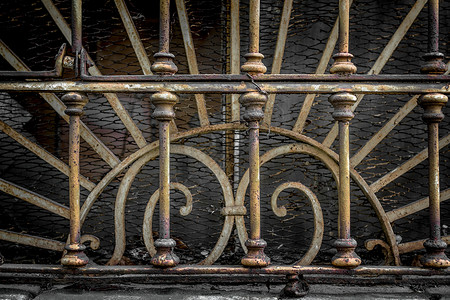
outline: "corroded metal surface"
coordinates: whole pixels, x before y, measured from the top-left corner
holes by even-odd
[[[444,117],[441,109],[448,103],[448,96],[438,93],[430,93],[419,96],[418,103],[424,110],[422,117],[428,128],[428,152],[429,156],[428,163],[429,168],[428,177],[429,199],[429,210],[430,232],[429,238],[423,244],[426,250],[426,254],[422,258],[420,262],[424,267],[439,268],[446,268],[450,266],[450,259],[446,256],[445,251],[447,244],[441,238],[440,187],[439,158],[439,124]],[[425,63],[421,69],[421,73],[434,74],[441,74],[448,70],[443,61],[444,55],[439,52],[439,0],[430,0],[428,7],[428,53],[424,54]]]
[[[267,244],[261,237],[260,189],[259,132],[259,123],[263,118],[263,114],[262,107],[267,100],[267,96],[261,93],[253,92],[241,96],[240,100],[242,104],[246,109],[244,119],[248,122],[249,132],[249,176],[250,188],[249,192],[250,214],[250,233],[249,238],[245,243],[247,250],[247,255],[240,261],[244,266],[253,267],[263,267],[269,265],[270,261],[269,257],[265,255],[264,250]]]
[[[69,243],[65,248],[67,251],[61,260],[61,264],[70,267],[76,267],[85,266],[89,261],[87,257],[84,253],[85,247],[81,242],[80,204],[79,162],[80,142],[80,117],[83,113],[83,107],[87,104],[88,100],[85,95],[74,93],[67,93],[62,98],[67,107],[65,112],[69,117],[69,166],[70,170],[69,177],[69,190],[70,212],[70,234]]]
[[[430,227],[430,238],[424,243],[427,253],[423,258],[421,262],[425,267],[444,268],[450,266],[450,261],[444,252],[448,244],[441,240],[440,202],[439,149],[439,123],[444,117],[442,112],[442,108],[448,101],[448,96],[438,93],[422,95],[419,99],[419,104],[424,108],[423,119],[428,126],[428,142],[429,164],[429,205]]]
[[[173,108],[178,99],[177,95],[166,92],[152,94],[152,101],[156,108],[152,116],[159,121],[159,160],[160,164],[159,175],[160,180],[159,207],[160,220],[159,221],[159,238],[157,242],[157,252],[152,258],[152,264],[161,267],[172,267],[178,264],[179,258],[172,252],[176,242],[170,238],[170,122],[175,116]]]
[[[63,44],[59,50],[56,56],[55,61],[55,66],[53,70],[47,71],[0,71],[0,79],[5,78],[19,78],[34,79],[53,78],[62,77],[63,69],[63,62],[65,58],[66,50],[66,44]],[[10,53],[12,52],[0,39],[0,52],[4,55],[4,53]],[[5,47],[7,49],[1,49]]]
[[[151,257],[151,262],[154,266],[162,268],[168,268],[176,266],[179,262],[179,257],[173,252],[176,242],[170,237],[170,123],[175,117],[175,113],[172,107],[177,103],[178,97],[174,94],[166,91],[162,91],[152,95],[151,100],[155,107],[152,117],[159,121],[159,238],[155,242],[156,253]],[[154,55],[155,61],[152,67],[152,71],[159,75],[172,75],[176,73],[178,69],[173,62],[174,55],[169,52],[170,18],[170,0],[160,0],[160,17],[159,52]]]
[[[223,94],[239,94],[258,91],[254,84],[244,77],[238,77],[238,80],[234,81],[229,80],[220,82],[211,82],[206,79],[205,82],[172,82],[178,77],[172,76],[165,83],[155,82],[75,82],[71,81],[43,82],[0,82],[0,91],[48,92],[78,92],[101,93],[115,93],[119,92],[128,93],[154,93],[162,90],[177,93],[195,94],[200,93]],[[321,82],[294,82],[266,81],[255,79],[260,89],[269,94],[273,93],[280,94],[298,94],[315,93],[326,94],[342,92],[351,92],[355,94],[412,94],[435,93],[450,94],[450,90],[448,84],[450,76],[440,78],[432,79],[434,81],[439,81],[443,83],[424,83],[386,82],[357,82],[351,83],[352,77],[347,77],[343,83]],[[422,77],[424,82],[426,78]]]
[[[357,71],[349,51],[350,0],[339,0],[339,16],[332,30],[315,74],[280,74],[293,0],[285,0],[279,30],[271,74],[267,74],[259,46],[260,0],[249,0],[249,47],[240,73],[239,1],[230,1],[229,74],[200,74],[185,0],[175,0],[190,75],[175,75],[177,67],[169,50],[171,35],[171,12],[169,0],[160,0],[160,16],[159,51],[152,66],[128,8],[123,0],[114,0],[143,75],[102,75],[83,46],[81,0],[72,0],[72,31],[51,0],[41,0],[72,47],[76,80],[40,81],[34,80],[49,73],[33,72],[0,40],[0,53],[18,72],[7,74],[28,80],[0,82],[0,90],[8,92],[38,92],[70,125],[70,153],[69,166],[0,121],[0,129],[23,146],[69,177],[70,185],[70,208],[2,179],[0,183],[0,190],[70,220],[68,245],[62,242],[0,229],[0,239],[57,251],[67,250],[62,260],[63,265],[81,267],[75,270],[54,266],[22,266],[7,265],[0,268],[0,273],[74,274],[84,276],[94,276],[126,274],[160,274],[169,275],[220,274],[287,275],[286,295],[301,295],[299,274],[391,275],[448,275],[448,270],[440,270],[400,267],[400,255],[426,247],[427,253],[421,261],[425,267],[444,268],[450,264],[444,253],[449,237],[441,237],[440,203],[450,198],[449,189],[439,191],[439,150],[450,143],[450,134],[439,140],[438,125],[443,116],[441,111],[449,93],[450,78],[439,49],[438,27],[439,9],[438,0],[429,1],[429,45],[421,75],[378,75],[410,28],[427,1],[417,0],[366,75],[351,75]],[[314,232],[309,248],[302,258],[292,266],[269,266],[270,260],[263,250],[267,244],[262,238],[260,173],[262,165],[278,156],[303,153],[324,164],[335,180],[338,191],[339,215],[336,221],[338,225],[337,254],[331,263],[336,267],[308,266],[316,256],[322,244],[324,224],[320,203],[311,188],[296,180],[281,183],[272,193],[271,206],[274,214],[280,217],[286,216],[286,208],[277,206],[277,198],[284,189],[293,188],[304,193],[310,202],[314,218]],[[197,266],[177,266],[179,259],[173,252],[176,242],[171,236],[170,188],[185,194],[186,204],[179,209],[182,216],[188,216],[196,206],[196,195],[190,191],[190,187],[178,182],[171,182],[170,154],[189,156],[202,164],[214,174],[222,189],[223,199],[220,210],[223,221],[222,230],[213,248]],[[428,148],[379,178],[369,185],[355,169],[403,119],[419,104],[425,109],[424,119],[428,126]],[[116,266],[124,257],[126,246],[125,206],[132,184],[147,163],[159,158],[159,189],[153,193],[147,203],[142,228],[143,240],[154,266]],[[120,161],[79,119],[86,101],[83,92],[103,94],[140,148]],[[83,252],[83,242],[90,242],[92,249],[98,249],[100,240],[94,236],[81,236],[81,228],[95,202],[114,180],[120,180],[114,208],[115,248],[107,266],[83,267],[88,261]],[[356,245],[350,234],[350,182],[351,178],[366,197],[378,219],[384,234],[384,240],[368,240],[365,247],[370,250],[379,245],[385,250],[386,262],[398,267],[358,267],[362,260],[354,252]],[[350,158],[349,123],[357,106],[367,94],[416,94]],[[429,157],[429,196],[386,212],[375,193]],[[149,144],[115,93],[153,93],[150,97],[155,107],[153,117],[159,121],[159,140]],[[336,122],[322,144],[301,134],[304,128],[316,95],[331,94],[330,101],[334,109],[333,116]],[[430,239],[401,243],[396,240],[393,222],[427,208],[430,212]],[[298,118],[292,130],[270,127],[276,94],[307,94]],[[112,168],[96,184],[79,174],[79,150],[80,136],[84,138]],[[209,155],[193,147],[171,143],[207,133],[225,133],[227,157],[224,168]],[[200,127],[176,132],[174,105],[178,99],[177,93],[195,94]],[[241,261],[245,267],[209,266],[219,258],[231,240],[234,228],[246,255]],[[227,108],[226,124],[209,125],[206,93],[226,95],[231,107]],[[273,133],[295,140],[293,144],[277,146],[260,155],[260,131]],[[240,179],[236,161],[241,149],[240,137],[246,129],[249,137],[249,166]],[[153,216],[159,201],[159,237],[154,241]],[[339,48],[329,74],[324,74],[339,35]],[[90,192],[80,209],[80,183]],[[245,110],[245,125],[239,124],[240,114],[238,96]],[[339,155],[329,149],[339,133]],[[62,71],[64,51],[57,58],[56,72]],[[68,93],[63,97],[67,108],[54,93]],[[249,191],[248,210],[245,199],[248,187]],[[245,223],[248,216],[249,232]]]
[[[309,266],[282,266],[276,265],[263,268],[257,268],[253,269],[237,266],[179,266],[172,268],[164,269],[156,268],[149,266],[92,266],[71,270],[66,269],[60,266],[44,265],[32,265],[4,264],[0,269],[0,273],[24,273],[47,274],[66,274],[92,276],[99,276],[108,274],[115,275],[138,274],[162,274],[166,275],[171,274],[175,275],[214,274],[264,274],[271,275],[320,274],[365,276],[376,275],[419,275],[423,276],[442,275],[450,275],[450,269],[438,270],[410,267],[368,266],[363,266],[353,269],[346,269],[327,266],[319,266],[315,265]]]
[[[337,250],[337,254],[332,259],[332,265],[340,267],[353,268],[361,264],[361,260],[354,251],[357,245],[355,240],[351,238],[350,231],[350,168],[349,149],[350,145],[349,134],[349,122],[354,116],[351,107],[356,101],[356,97],[349,93],[340,93],[330,96],[329,101],[334,106],[334,111],[332,115],[335,120],[339,122],[339,174],[338,197],[339,208],[338,221],[338,238],[334,244]]]

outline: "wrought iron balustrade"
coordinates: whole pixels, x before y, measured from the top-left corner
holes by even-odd
[[[239,0],[223,1],[218,13],[223,23],[213,25],[224,31],[225,45],[222,49],[225,64],[223,73],[201,73],[200,68],[209,58],[198,59],[192,31],[192,12],[199,9],[193,1],[176,0],[173,9],[169,0],[159,2],[159,47],[151,64],[145,28],[154,18],[136,13],[142,2],[115,0],[117,18],[125,25],[120,33],[115,26],[105,25],[110,40],[91,41],[88,36],[103,25],[94,23],[82,5],[94,5],[91,1],[71,0],[71,26],[67,23],[68,1],[41,0],[46,18],[52,19],[72,47],[68,55],[61,49],[54,72],[33,73],[5,41],[0,40],[0,54],[16,71],[0,71],[1,106],[9,120],[0,120],[0,129],[6,137],[31,152],[53,170],[46,174],[32,163],[23,162],[30,175],[24,179],[13,170],[18,149],[10,151],[6,142],[1,145],[2,162],[12,157],[13,165],[4,168],[0,177],[0,189],[8,199],[19,199],[43,209],[30,221],[44,227],[45,219],[59,229],[46,228],[41,235],[34,229],[25,230],[26,206],[16,211],[16,200],[5,201],[1,211],[5,220],[0,232],[0,240],[63,253],[60,265],[15,264],[5,253],[7,263],[0,267],[2,274],[61,274],[95,276],[126,274],[241,274],[288,275],[287,294],[302,294],[298,276],[306,274],[391,275],[448,275],[450,262],[445,253],[450,237],[446,232],[449,208],[440,209],[450,197],[449,175],[448,124],[441,126],[450,92],[450,77],[444,54],[439,53],[439,0],[416,1],[395,30],[367,74],[356,74],[359,46],[351,47],[351,6],[370,4],[341,0],[335,2],[338,15],[326,41],[314,74],[282,69],[283,56],[291,36],[302,42],[301,34],[289,36],[289,22],[296,19],[295,0],[285,0],[278,12],[279,26],[269,75],[264,60],[260,26],[264,26],[270,1],[249,0],[245,12],[239,10]],[[428,15],[428,47],[420,73],[380,74],[423,9]],[[40,125],[26,133],[16,119],[23,110],[32,121],[47,115],[55,119],[45,121],[54,124],[54,133]],[[171,51],[176,38],[182,41],[186,55],[183,65]],[[427,215],[429,236],[422,236],[407,224],[423,223],[424,211]],[[241,40],[249,38],[244,64],[240,62]],[[381,247],[385,266],[375,266],[373,257]],[[109,70],[128,60],[124,74]],[[297,111],[284,112],[286,103],[302,108]],[[54,180],[53,188],[63,183],[62,191],[44,189]],[[43,185],[31,183],[35,176],[43,176]],[[372,110],[378,99],[385,99],[381,107]],[[328,65],[337,44],[337,51],[327,74]],[[114,10],[110,7],[102,11],[105,18]],[[424,139],[428,144],[424,150],[417,147]],[[399,234],[395,226],[402,221],[403,230]],[[413,265],[409,253],[419,254]],[[51,231],[62,232],[60,238],[52,237]],[[411,45],[406,51],[418,55]],[[442,10],[448,14],[450,7],[447,3]],[[67,220],[60,227],[56,218]],[[410,217],[422,213],[414,223]],[[439,128],[444,128],[444,137],[440,138]],[[177,74],[179,67],[189,74]],[[65,175],[61,181],[54,172]],[[179,25],[174,24],[175,9]],[[45,102],[34,100],[38,94]],[[401,241],[407,231],[408,241]],[[295,116],[285,123],[288,114]],[[88,264],[92,260],[103,266]],[[422,111],[412,112],[417,105]],[[358,117],[362,105],[367,106]]]

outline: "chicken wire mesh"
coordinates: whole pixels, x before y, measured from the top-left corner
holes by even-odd
[[[320,202],[324,219],[324,235],[321,249],[313,264],[328,263],[335,250],[331,244],[337,237],[337,188],[331,173],[323,163],[305,154],[283,154],[269,161],[261,167],[261,196],[262,236],[269,243],[266,252],[274,263],[290,264],[296,262],[306,253],[314,232],[312,208],[304,194],[291,188],[280,193],[279,204],[287,207],[286,217],[276,217],[270,205],[270,199],[276,187],[285,182],[299,181],[312,190]],[[182,217],[178,211],[185,203],[185,196],[177,190],[171,193],[172,209],[171,230],[182,263],[198,263],[209,255],[220,235],[224,222],[221,211],[225,201],[221,186],[210,169],[199,161],[181,154],[171,156],[171,180],[189,188],[194,200],[192,213]],[[33,70],[51,69],[58,48],[66,41],[41,1],[27,0],[18,2],[3,1],[0,5],[3,17],[0,22],[3,42]],[[113,1],[84,1],[83,44],[103,75],[142,74],[140,66]],[[281,73],[315,73],[338,12],[337,1],[296,1],[292,9]],[[68,126],[41,95],[32,93],[1,93],[0,98],[0,120],[67,164],[68,158]],[[350,49],[360,74],[368,72],[413,5],[414,1],[381,1],[355,0],[350,13]],[[200,73],[225,73],[230,71],[229,56],[229,3],[206,0],[197,1],[185,0]],[[5,134],[0,133],[1,178],[68,206],[68,178]],[[422,110],[416,106],[354,169],[370,184],[426,148],[426,127],[421,119]],[[142,227],[145,206],[158,187],[158,159],[145,165],[132,184],[126,203],[126,251],[120,264],[148,264],[150,257],[143,244]],[[5,193],[0,193],[1,229],[48,238],[64,242],[68,233],[68,220]],[[235,171],[229,176],[234,192],[248,167],[248,147],[246,130],[234,133],[221,131],[190,136],[175,143],[198,149],[214,159],[222,169]],[[139,147],[104,95],[90,94],[82,121],[121,160],[137,151]],[[377,131],[411,99],[414,95],[366,95],[357,109],[351,125],[351,154],[357,153]],[[95,263],[105,264],[112,255],[115,243],[114,206],[123,173],[108,185],[93,206],[83,226],[83,233],[98,236],[101,241],[101,249],[88,251],[89,256]],[[406,74],[419,72],[427,38],[427,15],[425,6],[382,70],[382,74]],[[379,253],[366,251],[363,245],[368,238],[384,238],[374,210],[356,184],[352,183],[352,235],[358,242],[357,252],[366,264],[379,264],[383,260]],[[376,194],[386,212],[427,196],[427,159],[381,189]],[[158,42],[158,2],[131,0],[126,2],[147,54],[156,53]],[[262,0],[260,51],[265,55],[264,64],[271,70],[284,1]],[[158,122],[151,117],[153,109],[147,94],[117,94],[120,100],[148,143],[158,141]],[[334,123],[327,95],[316,96],[305,124],[304,135],[323,142]],[[304,102],[305,95],[277,95],[271,126],[292,130]],[[2,241],[0,251],[9,262],[56,263],[59,254]],[[405,242],[428,238],[428,223],[427,209],[394,222],[393,227],[399,241]],[[96,184],[112,169],[86,142],[81,141],[81,174]],[[180,102],[175,106],[177,128],[181,132],[200,127],[194,95],[180,95]],[[180,75],[189,73],[179,21],[174,4],[171,13],[171,48]],[[210,124],[230,123],[229,99],[223,95],[205,94]],[[235,229],[217,264],[238,264],[244,253]],[[261,155],[276,147],[299,142],[294,139],[272,131],[261,131]],[[241,64],[248,45],[248,1],[241,1],[240,18]],[[448,146],[441,149],[441,191],[449,188],[450,152]],[[450,30],[449,18],[443,17],[440,24],[442,52],[449,54],[448,34]],[[60,0],[54,2],[66,21],[70,23],[70,1]],[[449,203],[443,202],[441,207],[443,234],[450,223]],[[441,138],[449,135],[448,117],[441,124]],[[158,238],[157,208],[153,217],[153,237]],[[442,2],[441,15],[449,16],[450,3]],[[6,60],[0,60],[2,70],[14,70]],[[403,263],[408,264],[417,252],[402,256]],[[65,70],[66,80],[75,77],[71,70]],[[82,189],[82,202],[90,192]],[[448,105],[443,114],[450,115]],[[338,151],[334,142],[330,149]]]

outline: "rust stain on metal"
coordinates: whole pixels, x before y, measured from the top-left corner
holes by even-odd
[[[359,266],[361,263],[361,259],[354,251],[356,247],[356,241],[350,237],[350,168],[349,149],[350,145],[349,134],[349,123],[354,117],[351,107],[356,101],[356,96],[349,93],[340,93],[330,96],[329,101],[333,105],[334,109],[332,116],[335,120],[339,122],[339,174],[338,197],[339,210],[338,217],[338,238],[334,244],[337,250],[337,254],[332,259],[332,264],[339,267],[352,268]]]
[[[69,165],[70,169],[69,178],[69,190],[70,212],[70,233],[69,244],[64,248],[67,250],[60,263],[68,267],[78,267],[85,266],[89,261],[87,257],[84,253],[85,247],[81,242],[80,202],[79,166],[80,138],[80,117],[83,112],[83,107],[87,104],[88,100],[86,96],[78,93],[67,93],[62,98],[68,108],[64,111],[69,117]]]
[[[108,274],[288,274],[289,293],[294,293],[301,274],[391,275],[408,274],[424,275],[445,274],[449,272],[435,269],[450,266],[450,262],[444,252],[450,237],[441,237],[440,203],[450,198],[449,188],[441,193],[439,189],[439,150],[450,142],[450,135],[439,141],[438,124],[443,117],[442,110],[448,99],[450,78],[439,49],[439,0],[429,0],[429,20],[428,49],[421,75],[378,75],[427,1],[418,0],[384,49],[367,75],[351,75],[357,71],[349,51],[349,12],[352,0],[339,0],[339,17],[331,33],[324,53],[315,74],[279,74],[293,1],[285,0],[271,75],[265,75],[266,68],[262,61],[264,57],[259,51],[260,0],[249,0],[249,47],[241,70],[246,75],[239,75],[239,1],[231,1],[231,74],[199,74],[195,52],[184,0],[175,0],[191,75],[176,75],[177,68],[170,50],[170,0],[160,0],[160,20],[159,49],[152,67],[124,1],[114,0],[145,75],[103,76],[82,47],[82,0],[72,0],[72,31],[51,0],[41,0],[75,51],[73,65],[79,81],[32,81],[0,82],[0,91],[39,92],[70,125],[69,167],[1,122],[0,129],[24,146],[70,177],[70,209],[0,178],[0,190],[69,219],[71,235],[61,264],[79,269],[66,269],[58,267],[8,266],[0,268],[0,272],[27,272],[97,276]],[[286,188],[295,188],[305,193],[312,206],[315,231],[309,250],[295,266],[269,266],[271,259],[263,252],[267,244],[261,237],[261,215],[260,166],[274,157],[289,153],[305,153],[322,161],[331,172],[338,186],[338,238],[334,244],[337,251],[331,263],[338,268],[317,266],[305,267],[301,265],[310,263],[318,253],[323,237],[323,218],[319,202],[312,191],[299,182],[282,183],[273,193],[271,203],[273,212],[281,218],[287,215],[286,207],[277,207],[277,197]],[[179,183],[170,182],[170,153],[184,154],[199,161],[214,173],[222,188],[225,204],[221,211],[224,221],[222,232],[213,250],[199,265],[208,265],[217,260],[229,240],[235,220],[242,247],[247,253],[242,260],[243,266],[177,266],[179,259],[173,252],[176,242],[170,235],[170,189],[177,189],[185,195],[187,204],[180,209],[180,215],[187,216],[193,209],[193,198],[189,188]],[[249,144],[249,168],[239,183],[235,201],[229,178],[235,169],[233,164],[226,165],[227,173],[208,155],[192,147],[170,144],[185,137],[222,130],[228,133],[227,142],[236,143],[236,134],[230,138],[230,132],[246,129],[242,124],[209,125],[204,93],[231,94],[231,121],[239,122],[238,93],[245,110],[244,120],[248,122]],[[423,117],[428,127],[428,148],[369,186],[354,168],[367,156],[416,105],[417,98],[425,111]],[[387,242],[373,239],[365,244],[369,250],[380,244],[386,250],[388,261],[400,265],[399,254],[426,247],[427,253],[421,262],[432,270],[398,267],[358,267],[362,260],[355,254],[356,242],[350,235],[350,181],[351,177],[368,199],[382,226]],[[151,262],[156,267],[115,267],[125,251],[125,205],[131,184],[144,165],[159,156],[159,188],[150,198],[145,211],[143,230],[145,246],[153,256]],[[108,267],[84,267],[88,262],[82,243],[90,240],[92,249],[99,248],[99,239],[91,235],[81,236],[81,226],[93,204],[107,185],[125,171],[125,175],[120,185],[115,204],[116,246]],[[83,92],[103,93],[140,148],[121,162],[79,120],[87,100]],[[353,117],[353,112],[366,94],[421,94],[414,97],[350,159],[349,123]],[[374,193],[429,157],[429,197],[386,213]],[[151,97],[156,108],[152,116],[159,121],[159,141],[148,144],[115,93],[154,93]],[[316,94],[331,94],[330,101],[334,108],[335,125],[321,144],[300,134]],[[430,206],[430,238],[397,245],[391,222]],[[269,127],[276,94],[308,94],[293,131]],[[79,174],[80,135],[114,168],[96,185]],[[181,133],[176,132],[174,105],[178,99],[176,93],[195,94],[201,127]],[[0,77],[39,78],[62,74],[65,47],[61,48],[54,71],[32,72],[0,40],[0,52],[18,72],[0,72]],[[260,157],[259,130],[268,130],[294,139],[300,143],[274,148]],[[61,242],[0,230],[0,238],[38,247],[61,251]],[[157,201],[159,204],[159,233],[157,241],[153,241],[152,220]],[[247,211],[244,205],[245,192],[249,185],[250,229],[248,235],[243,221]],[[339,49],[329,75],[323,74],[337,39],[339,35]],[[80,210],[80,183],[91,191]],[[339,134],[339,155],[328,149]],[[63,98],[67,107],[51,92],[65,92]],[[233,156],[228,147],[227,158]],[[263,129],[259,124],[264,118]],[[266,114],[262,109],[266,103]]]
[[[264,115],[262,108],[267,100],[267,95],[260,93],[254,92],[242,95],[240,100],[245,109],[244,120],[248,122],[249,134],[249,175],[250,189],[249,193],[250,213],[250,234],[249,239],[244,243],[248,250],[247,254],[242,258],[241,262],[244,266],[251,267],[264,267],[270,264],[270,258],[263,252],[267,244],[261,237],[260,201],[260,175],[259,142],[259,122],[263,119]]]
[[[427,252],[421,260],[422,265],[426,267],[437,268],[445,268],[450,266],[450,260],[445,254],[445,250],[447,245],[441,238],[440,203],[439,160],[439,124],[444,117],[442,111],[442,107],[449,101],[446,95],[436,93],[422,95],[419,99],[419,104],[424,110],[422,118],[428,127],[428,146],[429,178],[428,182],[429,188],[429,209],[430,231],[429,239],[423,242]],[[433,3],[438,1],[432,0],[430,7],[431,10]]]
[[[66,44],[63,44],[60,48],[56,56],[55,61],[55,66],[53,70],[47,71],[29,71],[31,70],[23,71],[0,71],[0,79],[4,78],[8,79],[13,78],[21,79],[19,78],[28,79],[42,79],[55,78],[62,77],[63,73],[63,62],[65,58],[66,48]],[[0,38],[0,51],[4,57],[8,53],[13,53]]]

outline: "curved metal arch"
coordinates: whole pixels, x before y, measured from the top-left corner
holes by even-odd
[[[157,152],[158,142],[156,141],[140,149],[126,158],[117,165],[107,174],[103,178],[92,191],[88,196],[81,209],[81,223],[83,223],[96,200],[109,183],[137,160],[151,152]],[[398,248],[396,242],[394,233],[388,218],[381,204],[375,194],[365,180],[358,174],[356,170],[351,169],[351,176],[365,195],[375,211],[394,255],[395,264],[400,266],[400,260]],[[323,155],[328,157],[338,163],[338,155],[333,151],[313,139],[290,130],[276,127],[270,127],[270,132],[288,137],[299,142],[309,145],[323,152]],[[181,139],[217,131],[240,130],[247,130],[244,125],[233,123],[228,123],[196,128],[183,132],[179,132],[171,136],[171,143]],[[262,127],[260,131],[269,131],[268,127]]]
[[[120,185],[115,204],[115,226],[116,234],[115,239],[116,241],[113,255],[107,264],[114,265],[118,263],[122,257],[125,250],[125,206],[128,194],[132,184],[136,176],[149,161],[157,157],[156,151],[150,151],[146,153],[132,165],[126,173]],[[220,183],[224,196],[225,206],[229,207],[234,206],[234,200],[232,188],[225,173],[213,159],[199,150],[188,146],[178,145],[171,145],[171,153],[189,156],[201,162],[209,167]],[[200,264],[204,265],[211,264],[220,256],[227,243],[230,236],[234,221],[234,216],[227,215],[225,218],[223,228],[218,241],[208,256]],[[147,207],[145,216],[150,218],[157,201],[157,197],[153,194]],[[146,230],[149,229],[150,231],[146,233],[151,235],[151,219],[148,221]]]

